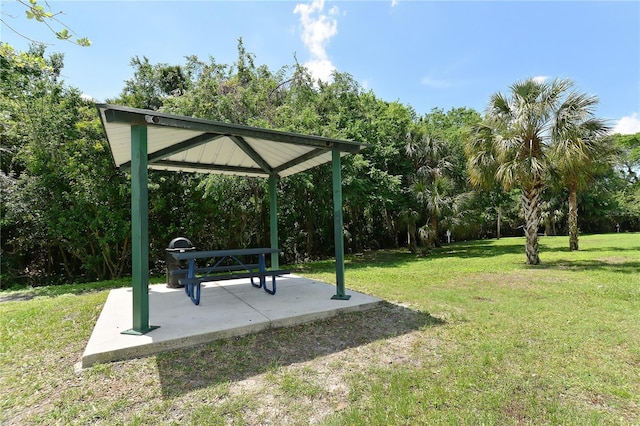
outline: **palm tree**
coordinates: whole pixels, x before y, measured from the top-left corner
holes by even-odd
[[[416,223],[419,217],[419,213],[411,208],[407,207],[400,211],[399,216],[400,222],[406,225],[407,231],[407,244],[409,248],[412,253],[417,253],[416,228]]]
[[[424,206],[429,217],[427,225],[428,245],[431,247],[440,245],[438,239],[439,221],[443,215],[444,211],[452,202],[451,191],[453,183],[448,174],[452,167],[450,156],[445,142],[424,133],[420,130],[409,134],[405,148],[408,155],[414,159],[416,170],[410,189],[417,201]]]
[[[583,190],[600,167],[612,161],[614,152],[607,142],[606,136],[610,129],[604,121],[593,117],[593,109],[598,103],[598,97],[572,92],[567,97],[559,109],[558,122],[553,128],[556,133],[553,137],[555,143],[552,152],[553,164],[560,181],[569,191],[569,210],[568,214],[569,246],[571,251],[578,250],[578,191]]]
[[[572,91],[573,82],[566,79],[557,79],[549,82],[531,78],[510,85],[511,92],[509,97],[498,92],[491,97],[483,122],[476,127],[467,144],[468,166],[471,182],[477,186],[495,180],[501,183],[505,191],[518,186],[521,191],[522,208],[524,213],[526,244],[525,250],[527,264],[535,265],[540,263],[538,251],[538,230],[541,218],[540,211],[540,196],[545,187],[552,164],[550,156],[560,140],[565,139],[584,127],[586,117],[590,116],[590,104],[579,101],[584,97]]]

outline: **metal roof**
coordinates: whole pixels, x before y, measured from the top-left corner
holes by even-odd
[[[147,125],[148,137],[148,169],[267,177],[274,175],[285,177],[331,161],[333,150],[341,151],[341,155],[359,152],[367,146],[363,143],[299,134],[161,113],[156,111],[139,109],[107,104],[96,104],[102,121],[116,166],[126,168],[131,165],[131,125]]]

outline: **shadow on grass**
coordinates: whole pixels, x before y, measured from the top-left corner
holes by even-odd
[[[393,268],[405,266],[417,260],[416,254],[411,253],[407,250],[387,250],[370,251],[346,256],[345,263],[348,268],[385,267]],[[304,263],[292,265],[286,267],[294,273],[335,273],[335,259],[327,259],[329,260],[314,261],[310,263]]]
[[[498,244],[496,240],[480,240],[450,243],[429,251],[425,254],[418,254],[412,253],[405,249],[369,251],[363,253],[347,255],[345,263],[348,269],[357,269],[374,267],[379,268],[395,268],[409,266],[416,262],[428,262],[435,259],[452,258],[468,259],[483,258],[488,259],[505,255],[521,255],[524,264],[525,250],[525,244],[523,239],[513,239],[513,243],[507,239],[502,239]],[[336,263],[332,260],[324,260],[306,264],[299,264],[287,267],[295,273],[334,273]],[[640,252],[640,247],[594,247],[581,249],[580,252],[590,253],[595,252]],[[550,253],[571,253],[568,246],[546,245],[542,236],[539,240],[539,249],[541,254]],[[612,266],[616,269],[623,270],[637,268],[638,263],[633,261],[622,263],[600,261],[593,261],[593,266],[600,267]],[[544,260],[548,267],[563,266],[563,261],[549,261]],[[586,262],[567,260],[566,263],[587,267]]]
[[[0,302],[29,300],[38,297],[57,297],[63,295],[79,295],[125,287],[131,287],[132,281],[130,277],[113,280],[108,280],[96,282],[69,284],[52,285],[26,288],[22,287],[3,289],[0,293]],[[155,284],[165,282],[163,277],[154,277],[150,279],[150,284]]]
[[[362,253],[347,255],[345,262],[347,269],[356,269],[373,267],[382,268],[395,268],[408,266],[416,262],[422,262],[449,257],[464,258],[490,258],[510,254],[524,254],[524,243],[519,243],[495,245],[495,240],[480,240],[447,244],[424,253],[412,253],[405,249],[369,251]],[[287,267],[294,273],[335,273],[335,261],[331,260],[316,261],[308,264],[298,264]]]
[[[578,272],[588,270],[601,270],[609,272],[618,273],[631,274],[638,275],[638,271],[640,271],[640,261],[630,261],[614,259],[608,260],[599,259],[581,260],[559,259],[557,260],[548,260],[541,264],[534,267],[538,269],[552,269]]]
[[[615,247],[598,247],[580,248],[579,252],[636,252],[640,254],[640,246],[634,247]],[[556,250],[559,251],[565,251],[569,252],[570,250],[567,248],[563,250]]]
[[[157,354],[156,359],[164,398],[170,398],[182,395],[193,390],[241,380],[266,372],[277,367],[307,361],[351,348],[409,333],[422,328],[441,325],[445,322],[426,313],[384,302],[377,307],[367,311],[341,314],[331,318],[292,327],[265,330],[259,333],[246,336],[225,339],[192,348]]]
[[[6,291],[0,292],[0,302],[28,300],[38,297],[56,297],[69,294],[74,295],[78,295],[123,287],[131,286],[131,279],[127,280],[115,280],[87,283],[69,284],[53,285],[37,287],[30,287],[25,289],[15,290],[10,289]]]
[[[496,244],[496,240],[480,240],[474,241],[455,243],[444,246],[434,251],[433,255],[441,258],[445,257],[468,258],[490,258],[498,256],[516,254],[524,254],[525,250],[524,242],[515,242],[507,244],[504,243],[499,245]]]

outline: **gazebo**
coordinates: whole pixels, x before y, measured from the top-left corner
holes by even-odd
[[[131,171],[133,327],[126,334],[145,334],[157,327],[149,325],[149,270],[147,260],[149,256],[148,215],[148,169],[159,170],[223,174],[269,178],[270,218],[270,246],[278,249],[277,208],[277,180],[331,161],[332,168],[333,205],[336,275],[336,293],[331,299],[348,300],[344,284],[344,248],[343,237],[341,155],[359,152],[368,145],[362,143],[212,121],[108,104],[96,104],[108,141],[115,165]],[[271,258],[272,267],[277,268],[279,263],[278,254],[274,253]]]

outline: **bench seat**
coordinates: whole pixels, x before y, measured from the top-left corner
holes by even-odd
[[[201,286],[201,282],[208,282],[238,279],[250,278],[252,286],[258,288],[262,288],[268,293],[272,295],[276,294],[276,277],[291,273],[289,270],[269,270],[264,272],[258,271],[253,271],[234,273],[228,273],[209,275],[193,278],[183,278],[179,279],[179,283],[185,286],[185,291],[194,304],[198,305],[200,300]],[[266,277],[272,277],[272,283],[271,290],[266,286]],[[259,284],[254,283],[254,278],[259,278]]]
[[[212,272],[223,272],[240,270],[253,269],[259,269],[259,264],[246,264],[244,265],[228,265],[212,267],[201,267],[195,268],[195,273],[203,274],[202,273],[208,274]],[[184,269],[178,269],[170,270],[171,275],[188,275],[188,269]]]

